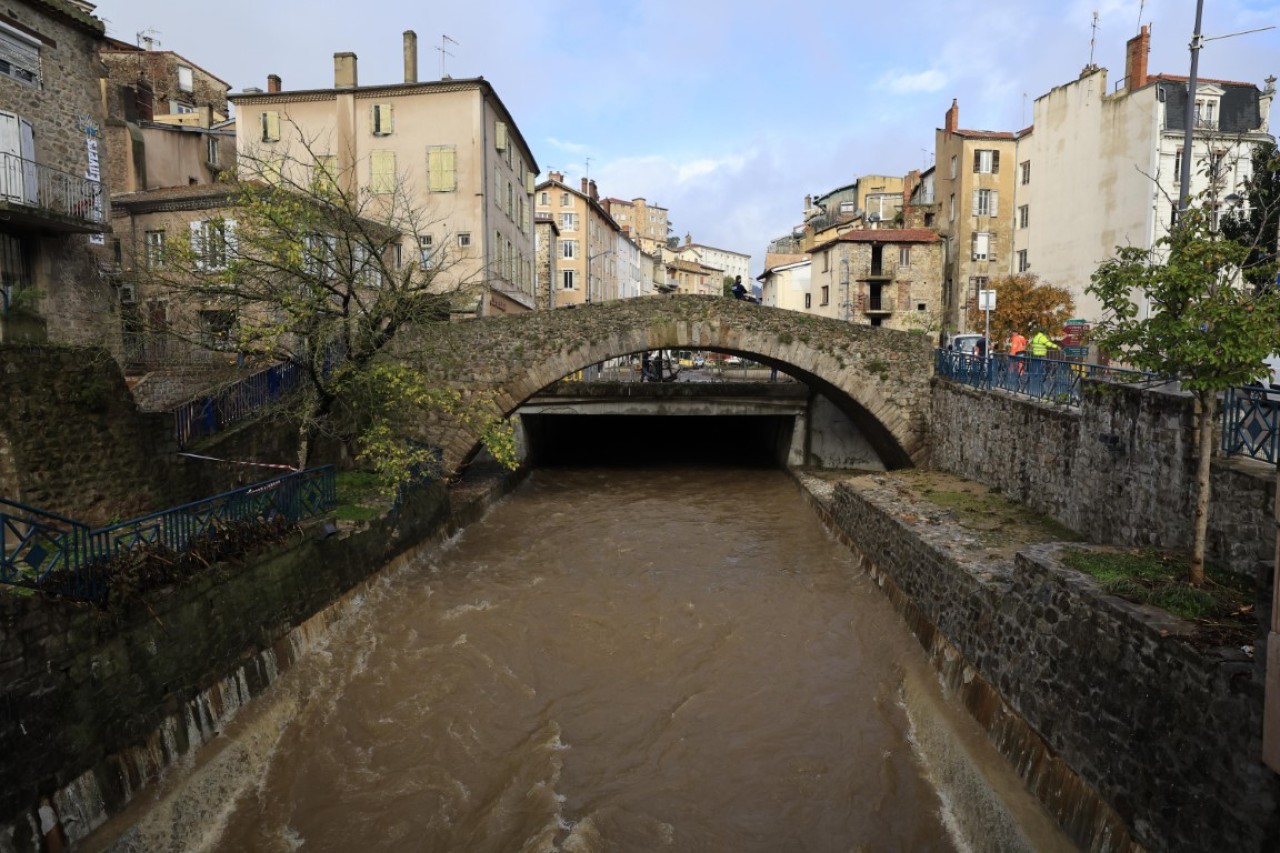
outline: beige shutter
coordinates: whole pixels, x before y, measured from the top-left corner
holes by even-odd
[[[395,152],[388,150],[374,150],[371,157],[371,173],[370,190],[374,193],[390,193],[394,190],[396,173]]]
[[[456,156],[455,149],[451,146],[432,146],[428,151],[429,189],[434,192],[447,192],[456,190]]]
[[[372,105],[372,131],[374,135],[382,136],[389,135],[393,132],[393,105],[389,103],[378,103]]]
[[[266,142],[273,141],[278,141],[280,138],[280,132],[279,115],[278,111],[264,111],[262,114],[262,141]]]
[[[507,150],[508,146],[508,128],[506,122],[496,121],[495,144],[496,150],[501,151]]]

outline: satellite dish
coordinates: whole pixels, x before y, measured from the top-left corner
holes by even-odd
[[[881,218],[880,214],[876,213],[870,213],[867,218],[869,222],[880,222]]]

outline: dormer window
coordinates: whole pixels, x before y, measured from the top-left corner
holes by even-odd
[[[1195,127],[1199,129],[1212,130],[1217,130],[1219,126],[1221,99],[1224,93],[1222,89],[1213,85],[1197,87],[1195,102]]]

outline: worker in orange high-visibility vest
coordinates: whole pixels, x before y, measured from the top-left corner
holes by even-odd
[[[1010,339],[1009,350],[1009,354],[1011,358],[1016,359],[1014,363],[1016,372],[1021,374],[1025,371],[1025,366],[1022,360],[1023,355],[1027,347],[1027,338],[1019,332],[1015,331]]]

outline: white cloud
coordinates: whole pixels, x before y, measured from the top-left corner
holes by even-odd
[[[947,85],[948,81],[947,75],[935,69],[932,69],[912,74],[897,72],[888,72],[880,78],[879,85],[884,87],[895,93],[904,94],[919,92],[935,92]]]
[[[553,137],[547,137],[546,142],[550,145],[565,152],[575,154],[588,154],[592,150],[589,145],[560,140]]]

